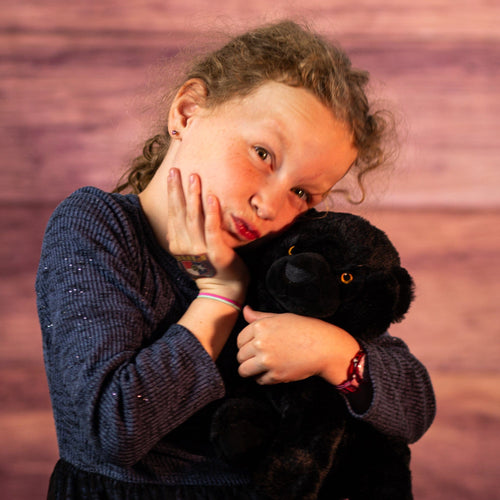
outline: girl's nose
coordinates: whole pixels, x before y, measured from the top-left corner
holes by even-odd
[[[285,201],[283,193],[281,193],[279,189],[274,189],[270,186],[266,186],[258,191],[258,192],[251,197],[250,202],[253,209],[259,218],[266,220],[274,220],[281,210],[285,209]]]

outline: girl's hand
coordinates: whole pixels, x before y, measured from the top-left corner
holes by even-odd
[[[180,173],[177,169],[173,169],[169,172],[168,181],[168,217],[167,226],[169,251],[175,256],[183,255],[190,256],[197,256],[204,255],[208,258],[209,266],[213,267],[214,275],[209,277],[194,277],[200,290],[215,292],[242,303],[248,282],[248,273],[246,267],[231,247],[224,242],[221,221],[220,205],[216,197],[209,194],[204,204],[202,197],[201,182],[198,174],[190,174],[188,181],[188,187],[184,189]]]
[[[336,386],[346,380],[347,370],[351,360],[359,349],[359,345],[353,337],[338,327],[317,319],[288,313],[279,314],[256,312],[247,305],[244,309],[244,316],[249,325],[241,331],[237,340],[239,351],[237,357],[240,364],[239,372],[242,377],[255,377],[259,384],[271,384],[301,380],[317,374]]]

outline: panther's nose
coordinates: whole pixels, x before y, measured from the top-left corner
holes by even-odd
[[[312,281],[314,278],[314,274],[307,270],[302,267],[294,265],[292,262],[287,262],[285,270],[285,276],[291,283],[300,284],[306,283]]]

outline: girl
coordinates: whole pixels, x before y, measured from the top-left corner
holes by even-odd
[[[346,405],[354,417],[363,419],[387,434],[413,442],[425,432],[434,418],[434,396],[427,372],[401,341],[388,335],[362,348],[348,332],[314,319],[288,314],[274,315],[245,308],[243,313],[248,325],[231,336],[244,301],[249,275],[234,249],[264,237],[272,237],[303,212],[322,201],[349,169],[358,169],[358,177],[383,163],[383,119],[371,111],[364,91],[368,74],[352,68],[347,55],[315,34],[291,22],[282,22],[249,31],[193,64],[173,98],[163,131],[147,142],[142,156],[135,160],[125,183],[112,195],[92,187],[77,190],[56,209],[46,230],[36,285],[46,365],[61,456],[50,481],[49,499],[227,498],[261,498],[246,471],[222,462],[214,454],[207,438],[211,412],[229,384],[237,384],[241,377],[255,377],[260,384],[287,382],[318,375],[345,392]],[[345,379],[352,361],[365,360],[359,379]],[[237,336],[238,353],[232,352],[230,338]]]

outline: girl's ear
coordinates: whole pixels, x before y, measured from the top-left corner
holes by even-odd
[[[168,122],[170,130],[175,130],[181,133],[184,128],[188,126],[190,120],[198,111],[206,105],[207,89],[205,83],[200,79],[190,79],[184,83],[178,91],[173,101],[170,109]]]

